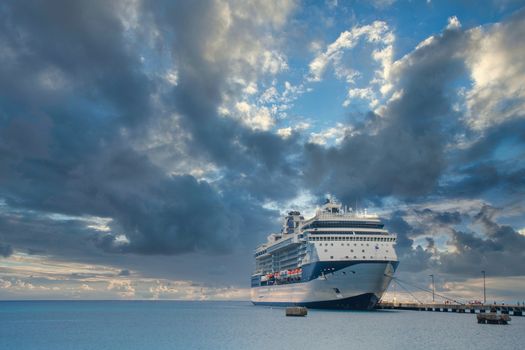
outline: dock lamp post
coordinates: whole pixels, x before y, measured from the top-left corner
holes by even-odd
[[[432,283],[432,301],[434,304],[435,300],[435,296],[434,298],[435,292],[434,276],[432,273],[431,275],[428,275],[431,277]]]
[[[486,273],[485,270],[482,270],[481,272],[483,275],[483,299],[484,301],[483,303],[485,306],[486,302],[486,285],[485,281],[486,277]]]

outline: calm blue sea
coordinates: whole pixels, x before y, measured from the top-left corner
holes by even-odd
[[[284,317],[284,309],[254,306],[247,302],[188,302],[166,301],[24,301],[20,302],[0,302],[0,350],[45,349],[59,350],[64,349],[112,349],[271,349],[441,349],[523,349],[525,345],[525,317],[514,317],[509,326],[477,325],[474,315],[466,314],[401,311],[352,312],[309,310],[308,316],[303,318]]]

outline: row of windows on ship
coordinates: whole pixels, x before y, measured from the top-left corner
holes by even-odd
[[[376,257],[375,259],[373,256],[370,256],[370,260],[380,260]],[[351,259],[350,256],[347,255],[347,256],[340,258],[343,259]],[[384,256],[383,260],[388,260],[390,259],[386,256]],[[366,256],[362,256],[362,259],[365,260],[368,258]],[[353,259],[357,259],[359,258],[355,255],[354,254]],[[330,256],[330,259],[334,260],[334,256]]]
[[[329,235],[327,234],[334,235],[346,235],[350,234],[355,235],[355,234],[364,235],[387,235],[389,234],[385,232],[371,231],[346,231],[348,230],[342,231],[326,231],[328,230],[317,231],[313,230],[315,231],[309,231],[305,233],[319,235]]]
[[[317,221],[302,227],[303,230],[309,229],[333,227],[336,228],[364,228],[383,229],[385,224],[373,222],[367,222],[345,221]]]
[[[371,237],[349,236],[338,236],[334,237],[326,236],[310,236],[308,241],[362,241],[385,242],[393,242],[395,241],[395,237]]]

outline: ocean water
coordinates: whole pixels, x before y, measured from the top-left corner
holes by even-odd
[[[525,317],[513,317],[509,326],[477,324],[474,315],[466,314],[388,310],[366,312],[309,310],[308,316],[301,318],[285,317],[283,308],[253,306],[247,302],[189,302],[167,301],[22,301],[18,302],[0,302],[0,350],[51,349],[55,350],[68,349],[127,349],[311,349],[477,349],[525,349]]]

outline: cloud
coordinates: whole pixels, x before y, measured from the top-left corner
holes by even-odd
[[[319,132],[314,132],[310,134],[309,142],[313,144],[321,145],[325,145],[330,143],[335,144],[340,144],[348,134],[352,132],[353,128],[352,126],[345,125],[339,122],[335,127],[331,127],[326,129]]]
[[[320,193],[331,192],[348,201],[358,198],[374,199],[391,196],[406,200],[412,200],[431,194],[455,198],[479,196],[497,190],[510,194],[513,189],[521,193],[523,186],[523,163],[509,160],[524,149],[522,134],[523,124],[521,114],[515,111],[512,117],[500,120],[496,126],[482,130],[474,125],[487,119],[479,113],[476,118],[472,113],[472,97],[480,90],[486,75],[473,62],[491,61],[489,52],[481,48],[487,45],[501,47],[498,55],[505,57],[520,49],[508,49],[503,44],[508,32],[521,32],[523,11],[515,14],[504,23],[467,30],[462,29],[456,18],[452,17],[442,33],[426,39],[411,52],[388,66],[388,73],[383,76],[382,84],[395,92],[387,103],[366,116],[363,122],[352,125],[352,132],[343,134],[344,138],[331,147],[319,147],[326,143],[312,138],[305,148],[307,168],[304,172],[306,183]],[[372,108],[378,104],[377,95],[371,88],[350,88],[348,97],[369,99]],[[499,92],[489,93],[492,103],[505,103],[507,96],[517,96],[516,102],[525,101],[512,90],[502,96]],[[469,77],[473,77],[474,84],[471,90],[461,88],[452,93],[454,84],[459,84]],[[499,118],[503,115],[494,110],[486,111],[487,116]],[[517,64],[514,76],[519,77],[523,69]],[[342,126],[333,130],[341,133]],[[508,84],[502,75],[502,84]],[[350,104],[351,99],[347,99],[344,104]],[[486,37],[480,33],[491,33]],[[465,102],[464,108],[458,106]],[[499,68],[490,72],[499,72]],[[493,82],[499,85],[497,78]]]
[[[217,110],[226,100],[244,107],[234,88],[241,78],[249,86],[262,74],[274,75],[286,68],[285,58],[269,38],[259,41],[252,39],[269,22],[278,29],[293,7],[293,2],[280,2],[274,6],[262,5],[255,21],[245,21],[252,4],[234,6],[226,2],[148,5],[137,3],[137,12],[133,20],[123,22],[119,5],[93,2],[89,4],[65,2],[41,9],[12,3],[2,14],[2,41],[10,54],[1,56],[0,74],[6,103],[1,106],[3,115],[1,132],[0,151],[2,173],[0,193],[9,207],[37,212],[39,217],[27,223],[17,220],[4,224],[11,226],[9,241],[45,251],[52,248],[52,240],[35,244],[23,243],[14,236],[30,223],[30,232],[49,231],[50,227],[60,227],[59,234],[66,234],[60,222],[42,218],[46,212],[77,217],[86,215],[110,220],[104,234],[83,226],[83,221],[76,221],[71,229],[79,242],[90,240],[88,247],[115,253],[176,254],[198,251],[223,253],[235,248],[246,217],[261,224],[271,213],[253,199],[276,195],[291,180],[283,181],[296,171],[283,155],[297,140],[292,137],[285,140],[268,131],[273,122],[265,106],[247,114],[248,124],[219,116]],[[146,37],[155,39],[151,43],[171,43],[160,52],[157,65],[169,56],[166,65],[176,67],[176,79],[166,86],[165,77],[149,74],[144,63],[152,59],[141,40]],[[182,173],[174,176],[161,160],[173,150],[170,163],[222,170],[225,181],[213,184],[204,179],[198,180],[187,172],[198,174],[199,170],[175,168]],[[264,231],[240,238],[239,244],[253,240]],[[294,196],[292,186],[278,196]],[[277,188],[274,193],[261,190],[266,186]],[[250,176],[248,184],[239,173]],[[36,79],[45,83],[29,84]],[[176,148],[165,145],[173,141]]]
[[[124,298],[131,298],[135,296],[135,288],[133,285],[132,281],[128,280],[110,280],[107,287],[107,290],[117,292],[119,296],[123,297]]]
[[[513,248],[522,247],[521,220],[513,218],[510,224],[479,204],[513,203],[518,213],[524,186],[523,72],[522,57],[523,12],[518,12],[501,23],[465,30],[453,16],[444,31],[421,42],[415,49],[394,62],[394,31],[388,23],[379,21],[353,27],[317,53],[304,72],[296,67],[298,61],[288,36],[297,24],[295,1],[240,1],[88,3],[66,1],[28,5],[12,2],[2,7],[0,21],[0,257],[24,263],[26,271],[2,269],[1,287],[21,293],[52,293],[55,287],[68,297],[95,295],[115,297],[231,298],[246,294],[246,289],[223,286],[244,283],[252,248],[278,225],[279,209],[332,193],[344,201],[381,205],[391,202],[403,208],[385,209],[388,227],[397,234],[402,269],[418,274],[430,269],[465,279],[480,259],[497,267],[505,275],[518,275],[523,256]],[[346,103],[351,109],[357,98],[368,101],[371,112],[349,114],[346,120],[311,131],[291,107],[331,70],[346,84]],[[363,43],[371,68],[365,76],[348,57]],[[222,287],[194,285],[188,279],[222,281]],[[73,264],[103,264],[102,272]],[[498,262],[507,259],[515,266],[506,269]],[[58,262],[76,268],[68,275]],[[200,260],[205,268],[187,262]],[[141,275],[159,278],[139,281]],[[30,259],[43,259],[42,266]],[[32,278],[31,271],[43,274]]]
[[[525,257],[523,250],[525,243],[525,237],[508,225],[503,225],[496,222],[497,217],[505,214],[505,211],[482,203],[475,213],[471,213],[471,208],[465,207],[459,211],[435,210],[423,206],[415,205],[409,210],[394,212],[385,224],[389,231],[397,234],[396,250],[401,262],[399,273],[403,276],[410,272],[420,272],[431,271],[436,274],[440,274],[449,280],[462,280],[475,276],[482,270],[488,270],[492,275],[503,276],[522,276],[525,271],[522,267]]]
[[[274,125],[275,121],[270,111],[267,107],[258,107],[254,105],[250,105],[248,102],[243,101],[236,103],[235,107],[239,115],[239,119],[248,127],[254,130],[258,130],[267,131],[271,129]]]
[[[309,65],[309,81],[320,81],[326,70],[329,65],[333,65],[336,76],[349,82],[353,81],[357,73],[348,67],[343,61],[343,55],[344,51],[354,48],[358,43],[361,38],[366,38],[367,42],[387,46],[391,45],[393,38],[386,23],[381,21],[376,21],[369,25],[359,26],[354,27],[349,31],[342,32],[338,38],[326,48],[326,50],[313,59]]]
[[[392,5],[397,1],[395,0],[372,0],[371,2],[373,6],[379,9],[383,9],[388,7]]]
[[[481,238],[473,233],[459,231],[455,231],[452,239],[452,243],[457,250],[453,253],[440,256],[441,267],[444,272],[452,274],[471,274],[481,269],[487,270],[499,276],[521,276],[524,274],[523,263],[525,256],[523,253],[525,246],[525,237],[508,225],[500,225],[494,222],[487,212],[488,207],[484,207],[475,219],[481,223],[485,232],[485,238]]]
[[[457,29],[461,28],[461,24],[457,17],[455,16],[450,16],[448,20],[448,24],[446,28],[446,29],[450,30]]]
[[[524,118],[525,92],[523,88],[523,82],[525,78],[525,64],[521,58],[525,53],[525,46],[517,43],[522,43],[525,32],[525,25],[523,19],[525,15],[525,9],[514,14],[504,22],[488,26],[475,28],[471,32],[472,38],[471,47],[467,59],[473,84],[473,88],[467,92],[467,102],[468,112],[465,120],[474,130],[483,130],[493,125],[515,118]]]
[[[402,91],[400,97],[388,103],[382,117],[370,113],[367,120],[352,135],[345,138],[339,147],[324,148],[313,144],[306,145],[307,164],[312,164],[305,170],[306,180],[310,188],[318,188],[320,192],[332,191],[345,201],[356,198],[392,195],[402,197],[418,196],[432,191],[445,168],[445,144],[450,138],[447,127],[456,123],[458,116],[452,108],[447,92],[450,85],[457,77],[465,72],[465,66],[458,53],[467,38],[464,33],[456,30],[447,30],[431,44],[417,49],[395,64],[393,81],[396,81],[396,90]]]
[[[525,147],[525,139],[523,135],[525,131],[525,119],[511,119],[484,131],[482,136],[476,136],[475,141],[470,143],[467,148],[454,152],[453,163],[453,170],[457,175],[443,181],[443,187],[442,192],[452,197],[467,197],[472,198],[486,194],[491,191],[498,191],[502,193],[506,193],[510,196],[522,193],[525,187],[524,175],[525,171],[523,162],[518,159],[512,160],[516,154],[522,152]]]
[[[0,256],[4,257],[5,258],[10,256],[13,254],[13,250],[11,246],[12,245],[1,243],[0,244]]]

